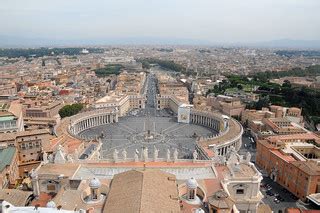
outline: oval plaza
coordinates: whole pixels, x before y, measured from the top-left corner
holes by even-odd
[[[241,124],[229,117],[216,112],[208,112],[196,109],[182,98],[173,94],[168,94],[158,89],[156,83],[156,75],[150,75],[146,79],[144,83],[144,88],[140,94],[131,94],[121,95],[114,93],[95,102],[94,106],[86,111],[71,117],[68,129],[69,134],[82,140],[98,139],[102,142],[101,157],[111,157],[114,152],[120,152],[124,150],[128,152],[128,156],[133,157],[134,153],[147,147],[149,153],[153,153],[153,149],[159,149],[159,156],[165,156],[168,148],[172,153],[175,148],[179,153],[179,157],[186,158],[190,157],[194,149],[197,150],[201,159],[210,159],[216,155],[224,156],[232,146],[237,150],[241,147],[241,138],[243,131]]]

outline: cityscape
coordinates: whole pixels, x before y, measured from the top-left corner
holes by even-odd
[[[265,34],[244,32],[239,21],[257,18],[264,23],[266,14],[248,13],[244,10],[245,5],[230,1],[224,3],[204,0],[202,4],[188,1],[174,0],[170,7],[163,2],[147,2],[138,0],[134,3],[123,0],[122,4],[111,1],[102,3],[95,0],[90,4],[81,0],[71,8],[68,2],[57,0],[58,5],[31,0],[30,5],[17,1],[2,4],[0,18],[11,20],[0,29],[0,212],[6,213],[21,212],[129,213],[133,212],[154,213],[320,213],[320,44],[316,40],[320,35],[317,30],[311,31],[307,26],[320,18],[307,12],[298,14],[299,21],[284,18],[273,26],[266,25],[262,30],[260,24],[250,21],[252,28]],[[273,4],[290,15],[301,7],[311,11],[320,6],[318,2],[311,0],[305,2],[262,0],[264,7],[251,0],[244,0],[246,4],[258,10],[266,10],[278,18],[278,13]],[[223,32],[212,32],[203,27],[208,21],[230,7],[236,16],[242,10],[240,20],[224,17],[212,23],[218,29],[226,29],[225,33],[232,33],[235,37],[224,36]],[[282,36],[292,35],[290,43],[276,37],[279,29],[285,26],[287,31]],[[117,19],[119,10],[129,10],[125,22]],[[202,25],[184,28],[182,23],[193,23],[197,20],[203,20]],[[83,14],[72,26],[67,24],[79,13]],[[149,25],[157,19],[159,32]],[[214,5],[216,14],[211,14],[206,7]],[[295,29],[306,29],[299,36],[293,33]],[[99,19],[114,20],[112,25],[107,21],[104,26]],[[31,29],[23,36],[19,33],[26,27]],[[16,21],[25,15],[29,17],[29,21]],[[106,34],[105,27],[111,31],[108,38],[100,35]],[[189,16],[182,20],[178,16],[189,12]],[[142,34],[136,34],[135,28],[140,28]],[[62,17],[49,18],[54,13]],[[232,22],[239,25],[231,30]],[[35,10],[38,14],[37,20],[33,18]],[[77,30],[87,26],[84,32]],[[54,37],[52,30],[60,36]],[[123,33],[126,37],[116,34]],[[230,29],[221,26],[228,25]],[[245,34],[248,39],[242,39]]]

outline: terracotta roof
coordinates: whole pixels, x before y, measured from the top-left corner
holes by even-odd
[[[320,166],[316,164],[318,163],[314,161],[309,160],[311,161],[299,161],[293,162],[291,163],[305,173],[309,175],[318,176],[320,176]]]
[[[286,155],[282,153],[278,150],[270,150],[271,154],[272,153],[283,160],[287,162],[296,161],[295,158],[290,155]]]
[[[235,202],[229,197],[228,193],[223,190],[218,190],[215,194],[209,197],[209,201],[210,205],[214,206],[219,209],[232,209]]]
[[[272,211],[269,205],[265,204],[260,204],[257,209],[257,213],[272,213]]]
[[[292,139],[293,140],[310,140],[314,139],[315,140],[319,143],[320,139],[319,136],[311,132],[307,133],[295,134],[286,135],[282,135],[270,136],[266,138],[271,141],[284,140],[288,140]]]
[[[1,134],[0,141],[3,141],[14,140],[18,137],[30,136],[33,135],[50,134],[49,130],[45,129],[35,129],[37,130],[25,131],[11,133]]]
[[[132,170],[114,176],[114,179],[112,180],[111,187],[103,212],[111,212],[115,213],[119,212],[149,212],[147,213],[156,212],[180,212],[177,187],[176,185],[175,176],[162,172],[159,170],[150,170],[138,171]]]
[[[52,175],[57,176],[61,174],[62,174],[66,177],[72,177],[75,173],[77,170],[79,166],[78,164],[70,163],[69,164],[65,164],[61,165],[57,164],[48,164],[41,166],[39,170],[38,169],[38,174],[39,176],[43,175],[47,176],[48,175]]]
[[[38,198],[38,199],[33,200],[31,204],[32,206],[39,205],[41,207],[46,207],[46,205],[51,199],[52,201],[53,196],[47,193],[41,192]]]
[[[25,191],[14,189],[0,189],[0,200],[4,200],[16,206],[25,206],[30,198],[30,197],[32,194],[32,192],[30,191]]]

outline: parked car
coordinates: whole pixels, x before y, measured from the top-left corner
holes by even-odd
[[[278,200],[283,202],[284,200],[284,198],[283,198],[279,195],[275,197],[278,199]]]
[[[265,193],[270,196],[274,196],[274,193],[270,190]]]
[[[276,197],[273,201],[277,204],[280,203],[280,199],[279,201]]]

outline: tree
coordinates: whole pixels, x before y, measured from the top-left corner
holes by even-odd
[[[284,84],[283,82],[282,87],[287,88],[291,88],[292,86],[290,81],[288,80],[284,80]]]
[[[259,101],[257,103],[256,101],[255,108],[258,110],[260,110],[264,107],[268,107],[270,102],[269,96],[263,96],[265,97],[260,97]]]
[[[243,90],[243,86],[240,84],[237,85],[238,90]]]
[[[75,103],[77,104],[67,105],[66,105],[59,110],[59,114],[61,118],[68,117],[76,114],[80,112],[83,108],[84,107],[83,104],[79,103]]]

